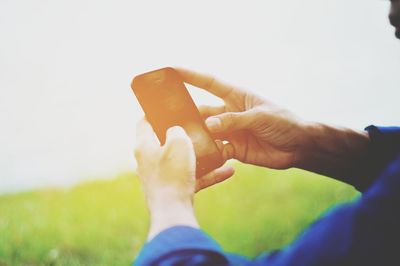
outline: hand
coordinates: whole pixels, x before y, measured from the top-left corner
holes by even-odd
[[[143,120],[138,123],[137,130],[137,146],[135,150],[135,155],[137,162],[138,169],[138,174],[141,180],[144,192],[149,202],[157,199],[179,201],[191,201],[195,190],[195,156],[192,142],[181,127],[172,127],[167,132],[167,139],[164,147],[160,145],[150,125],[147,121]]]
[[[234,174],[234,169],[230,166],[223,166],[212,171],[199,179],[194,179],[195,165],[195,159],[192,144],[189,138],[181,127],[173,127],[168,130],[166,144],[161,148],[159,143],[150,125],[147,121],[143,120],[138,123],[137,130],[137,146],[135,154],[138,165],[138,173],[142,181],[147,196],[151,198],[159,194],[161,189],[163,193],[176,194],[180,194],[175,197],[181,197],[192,198],[193,193],[205,188],[213,184],[221,182]],[[223,155],[225,161],[231,158],[229,154],[229,147],[225,147],[219,140],[217,144]]]
[[[305,124],[288,111],[258,96],[221,82],[212,77],[190,71],[183,69],[177,69],[183,78],[185,82],[205,90],[224,100],[224,105],[219,107],[205,106],[199,107],[200,111],[206,120],[206,123],[210,131],[230,143],[231,147],[227,144],[225,149],[232,149],[232,157],[246,163],[278,169],[285,169],[295,166],[301,146],[306,145],[307,139],[305,132]]]
[[[151,238],[164,229],[177,225],[186,225],[194,227],[198,227],[193,210],[193,198],[195,191],[226,179],[233,174],[233,168],[224,166],[211,172],[200,179],[195,180],[195,174],[196,160],[193,145],[190,139],[181,127],[173,127],[168,130],[165,145],[161,146],[150,125],[147,121],[143,120],[137,124],[137,146],[135,150],[135,156],[137,161],[138,173],[151,215],[151,226],[149,236]]]
[[[204,89],[220,98],[224,101],[224,105],[219,107],[205,106],[199,108],[206,121],[209,130],[223,140],[227,140],[229,144],[224,144],[224,150],[231,150],[232,157],[246,163],[278,169],[284,169],[295,167],[325,175],[347,182],[354,177],[356,168],[366,162],[369,151],[370,140],[367,132],[317,123],[303,122],[288,111],[256,95],[223,83],[211,77],[183,69],[177,69],[180,73],[185,82]]]
[[[191,141],[182,128],[178,127],[170,128],[167,133],[167,139],[165,145],[161,147],[151,127],[147,121],[141,120],[137,126],[137,146],[135,150],[135,155],[138,167],[138,174],[141,181],[143,190],[145,194],[151,218],[151,224],[148,239],[150,239],[162,231],[176,225],[198,226],[193,210],[192,201],[195,188],[195,158],[194,149]]]

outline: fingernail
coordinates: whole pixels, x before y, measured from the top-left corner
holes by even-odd
[[[205,122],[206,122],[206,124],[210,131],[219,131],[221,128],[221,120],[218,118],[214,117],[210,117],[208,118],[207,118]]]
[[[235,170],[234,169],[232,166],[228,166],[225,171],[230,174],[233,174]]]
[[[216,170],[216,172],[220,175],[227,176],[231,176],[233,175],[235,170],[234,169],[233,167],[229,166],[226,166],[222,167]]]

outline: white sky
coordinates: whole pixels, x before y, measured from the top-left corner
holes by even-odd
[[[60,186],[69,185],[88,178],[111,177],[135,167],[132,151],[135,141],[135,122],[143,115],[129,87],[133,76],[142,72],[166,66],[182,66],[213,74],[226,81],[252,90],[290,109],[304,118],[359,128],[372,123],[384,125],[400,125],[399,98],[400,42],[394,38],[394,31],[388,23],[387,14],[390,1],[368,0],[342,0],[228,1],[204,0],[200,1],[176,0],[163,1],[35,0],[0,0],[0,193],[46,186]],[[196,90],[191,90],[197,103],[219,103],[216,99]]]

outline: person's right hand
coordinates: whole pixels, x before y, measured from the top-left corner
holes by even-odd
[[[306,136],[306,125],[286,110],[281,108],[270,102],[256,95],[223,83],[212,77],[194,72],[189,70],[177,68],[177,70],[184,80],[184,82],[203,89],[215,95],[224,101],[224,105],[219,107],[205,106],[198,107],[204,117],[209,130],[219,139],[228,141],[230,144],[224,145],[232,157],[242,162],[277,169],[283,169],[294,167],[299,157],[299,150],[305,145],[308,140]]]

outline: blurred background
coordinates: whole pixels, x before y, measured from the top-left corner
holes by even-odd
[[[179,66],[214,75],[225,81],[253,91],[291,110],[304,119],[331,123],[361,129],[372,123],[379,125],[400,125],[398,101],[400,94],[398,83],[400,64],[400,47],[387,18],[389,1],[369,0],[205,1],[118,1],[82,0],[56,1],[1,0],[0,8],[0,193],[5,195],[0,197],[0,265],[73,264],[109,265],[130,263],[144,241],[148,218],[134,172],[135,164],[132,153],[135,142],[135,123],[143,114],[130,88],[131,79],[137,74],[166,66]],[[324,210],[333,204],[354,198],[358,194],[350,187],[298,170],[274,171],[235,164],[239,170],[234,179],[197,196],[199,216],[206,230],[216,236],[225,248],[253,257],[263,250],[282,247]],[[198,89],[188,87],[196,103],[220,104],[219,100]],[[252,221],[243,220],[243,212],[249,212],[249,206],[261,213],[252,215]],[[234,245],[229,237],[233,233],[241,233],[243,239]],[[241,205],[231,206],[237,199],[241,199]],[[321,198],[316,206],[313,196]],[[333,182],[335,189],[325,188]],[[228,220],[232,228],[225,227]]]

